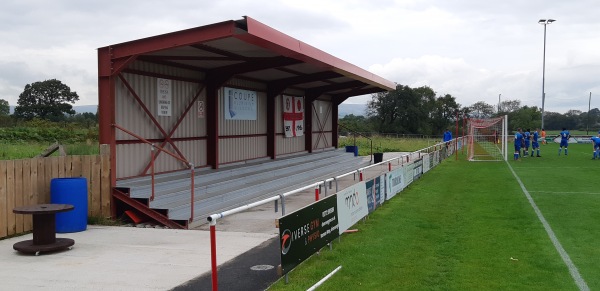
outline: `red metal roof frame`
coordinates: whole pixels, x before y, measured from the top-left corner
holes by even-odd
[[[234,36],[237,38],[261,47],[269,49],[280,54],[312,64],[327,70],[333,71],[343,75],[383,89],[380,91],[394,90],[396,86],[394,83],[352,64],[331,55],[314,47],[261,23],[250,17],[245,16],[247,27],[247,34],[239,34]]]
[[[276,30],[249,17],[235,21],[231,20],[213,24],[150,37],[98,48],[100,143],[111,144],[111,166],[114,170],[116,148],[114,124],[115,124],[115,83],[119,76],[132,62],[139,60],[205,72],[211,79],[206,81],[207,90],[212,97],[215,91],[232,77],[267,83],[269,98],[273,98],[288,88],[303,90],[306,94],[307,102],[311,102],[323,95],[331,96],[331,100],[334,105],[332,115],[337,117],[337,106],[349,97],[387,91],[395,89],[395,84],[387,80]],[[218,134],[217,121],[217,106],[214,100],[209,98],[207,102],[207,111],[211,126],[207,128],[208,136],[208,150],[217,153]],[[269,114],[269,155],[275,158],[274,117]],[[218,166],[217,154],[209,156],[215,161],[209,161],[214,167]],[[111,172],[112,186],[116,180],[115,171]],[[312,136],[308,135],[306,142],[309,148]],[[274,102],[269,102],[267,107],[272,109]],[[337,126],[337,118],[333,118],[334,126]]]
[[[235,21],[227,21],[175,32],[112,45],[98,50],[107,49],[111,55],[107,57],[113,62],[99,62],[99,70],[100,76],[109,76],[120,72],[130,62],[142,55],[158,51],[187,46],[199,45],[209,41],[232,37],[296,60],[313,65],[324,70],[338,73],[343,76],[365,83],[380,89],[374,91],[386,91],[395,89],[394,83],[329,54],[270,27],[248,16],[241,20]]]

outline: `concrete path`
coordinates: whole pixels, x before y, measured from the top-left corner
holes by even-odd
[[[88,230],[82,232],[56,235],[76,240],[71,250],[34,256],[21,254],[13,250],[12,245],[22,240],[32,239],[32,234],[6,239],[0,241],[0,289],[5,290],[168,290],[180,285],[202,274],[210,271],[210,239],[208,231],[199,231],[121,227],[89,226]],[[230,260],[275,236],[271,234],[234,232],[218,232],[218,265]]]

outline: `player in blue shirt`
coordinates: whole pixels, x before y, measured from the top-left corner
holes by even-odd
[[[534,151],[538,152],[537,153],[537,157],[541,157],[540,154],[539,141],[538,143],[539,135],[537,127],[536,130],[532,133],[531,138],[532,136],[532,144],[531,157],[535,156],[534,155]]]
[[[452,139],[452,134],[448,128],[444,133],[443,136],[443,142],[447,143],[446,144],[446,147],[447,149],[450,142]]]
[[[516,134],[515,132],[514,146],[515,150],[514,155],[514,160],[518,160],[519,158],[520,153],[521,145],[523,141],[523,136],[521,132],[521,128],[518,128]]]
[[[530,129],[528,129],[523,133],[524,143],[524,157],[526,157],[528,156],[528,152],[530,145],[530,138],[531,136]],[[532,152],[533,154],[533,151]]]
[[[565,151],[565,155],[568,155],[568,141],[570,137],[570,135],[569,131],[565,128],[563,128],[560,134],[561,140],[558,152],[559,157],[563,147],[564,147]]]
[[[600,159],[600,131],[599,131],[597,136],[595,137],[591,137],[593,148],[593,158],[591,159],[596,159],[596,158]]]

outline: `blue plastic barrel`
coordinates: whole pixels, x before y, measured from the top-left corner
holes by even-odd
[[[86,178],[55,178],[51,180],[51,187],[50,191],[52,204],[69,204],[74,206],[73,210],[56,214],[56,233],[66,233],[77,232],[86,230],[87,226],[88,202],[88,195],[87,182]]]
[[[345,146],[346,152],[355,152],[355,150],[356,146]]]
[[[354,156],[358,156],[358,146],[345,146],[346,152],[350,152],[354,153]]]

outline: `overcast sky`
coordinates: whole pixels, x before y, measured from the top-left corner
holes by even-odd
[[[522,105],[541,107],[544,27],[536,22],[544,17],[558,20],[547,27],[546,68],[546,111],[565,112],[570,109],[587,111],[589,95],[592,91],[592,108],[600,106],[600,6],[596,0],[514,0],[492,1],[460,0],[346,0],[342,1],[314,0],[213,0],[140,1],[46,0],[4,0],[0,12],[0,97],[15,105],[26,84],[53,78],[61,80],[79,94],[80,100],[76,105],[97,105],[97,48],[127,41],[228,20],[236,20],[246,15],[302,41],[399,84],[415,87],[426,85],[434,89],[438,95],[452,94],[463,107],[481,100],[496,106],[500,93],[502,100],[521,100]],[[349,98],[345,103],[366,103],[370,96]]]

